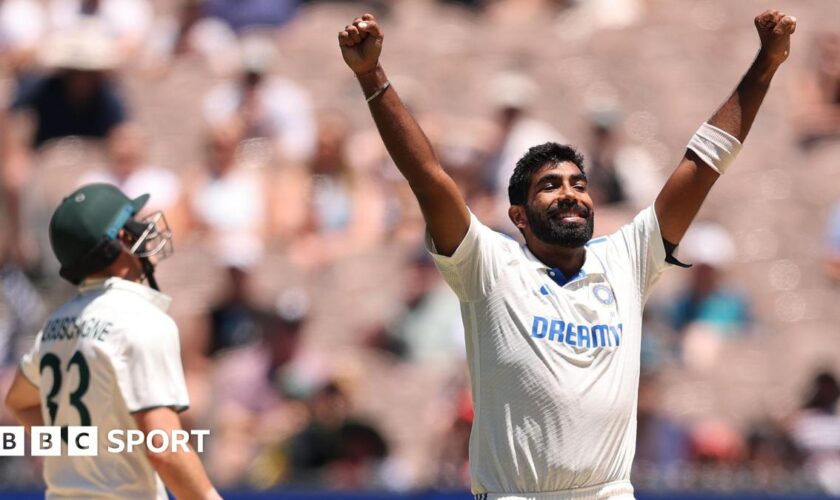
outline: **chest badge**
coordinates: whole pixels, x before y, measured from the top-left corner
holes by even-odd
[[[593,287],[593,293],[596,299],[600,302],[605,305],[610,305],[615,301],[614,296],[612,291],[609,286],[602,284],[598,284]]]

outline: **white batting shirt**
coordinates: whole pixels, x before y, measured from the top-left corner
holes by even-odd
[[[47,485],[47,498],[77,498],[166,499],[167,495],[161,480],[152,468],[142,447],[133,452],[108,453],[107,433],[113,429],[137,429],[132,413],[157,407],[171,407],[179,411],[187,408],[189,404],[180,357],[178,327],[165,312],[170,302],[169,297],[140,284],[116,278],[84,283],[76,297],[63,305],[51,316],[37,336],[34,346],[21,360],[21,372],[40,389],[44,425],[67,426],[94,426],[98,428],[98,457],[67,457],[67,445],[62,444],[62,456],[45,458],[44,474]]]
[[[579,273],[566,281],[558,271],[543,264],[525,246],[484,226],[474,215],[465,238],[451,257],[437,254],[428,234],[426,243],[442,275],[460,298],[475,412],[469,451],[473,493],[479,498],[598,499],[633,499],[630,472],[635,450],[642,311],[652,285],[666,267],[666,254],[654,208],[649,206],[613,235],[594,239],[587,244],[585,261]]]

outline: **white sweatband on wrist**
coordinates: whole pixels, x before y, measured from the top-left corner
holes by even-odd
[[[705,164],[720,174],[724,173],[730,164],[734,161],[742,146],[739,140],[727,132],[707,123],[703,123],[689,141],[687,148],[694,152]]]

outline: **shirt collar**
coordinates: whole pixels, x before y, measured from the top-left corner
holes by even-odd
[[[80,293],[87,293],[100,290],[105,291],[111,289],[127,291],[138,295],[166,313],[171,303],[170,297],[147,286],[134,282],[115,277],[95,279],[90,279],[83,281],[79,288]]]
[[[578,280],[590,275],[602,275],[606,273],[602,262],[591,250],[585,247],[585,257],[584,262],[580,270],[573,276],[566,278],[559,269],[550,267],[538,259],[527,246],[523,244],[524,252],[532,267],[540,272],[545,274],[550,278],[561,286]]]

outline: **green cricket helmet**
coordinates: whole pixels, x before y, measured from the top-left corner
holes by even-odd
[[[103,183],[96,183],[83,186],[64,198],[54,213],[50,222],[49,233],[51,247],[61,265],[60,276],[74,284],[78,284],[88,276],[105,269],[125,250],[141,258],[151,283],[154,279],[149,276],[152,267],[148,260],[149,256],[161,253],[171,253],[171,234],[162,213],[158,212],[140,222],[134,218],[148,201],[150,195],[144,194],[132,200],[115,186]],[[129,234],[130,247],[118,236],[124,228]]]

